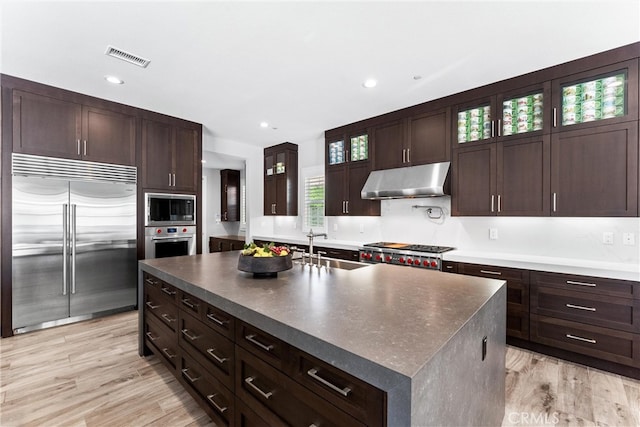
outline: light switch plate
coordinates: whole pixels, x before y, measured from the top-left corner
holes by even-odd
[[[490,240],[497,240],[498,238],[498,232],[497,228],[490,228],[489,231],[489,236]]]
[[[612,232],[603,232],[602,241],[603,244],[608,245],[613,245],[614,237],[614,233]]]
[[[623,245],[634,246],[635,244],[635,234],[631,232],[625,232],[627,233],[623,233],[622,239]]]

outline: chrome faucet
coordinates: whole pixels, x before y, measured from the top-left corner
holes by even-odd
[[[324,236],[324,239],[328,239],[326,238],[328,237],[326,233],[314,233],[312,229],[310,229],[308,234],[305,236],[309,238],[309,256],[310,264],[312,264],[313,254],[313,243],[314,237],[317,237]]]

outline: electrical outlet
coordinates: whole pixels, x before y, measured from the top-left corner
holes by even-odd
[[[630,232],[625,232],[627,233],[623,233],[622,239],[623,245],[634,246],[635,244],[635,237],[634,233]]]
[[[338,231],[338,225],[339,224],[335,223],[333,225],[333,231],[336,232]]]
[[[602,243],[606,245],[613,245],[614,241],[614,233],[612,232],[603,232],[602,239]]]
[[[497,240],[498,238],[498,232],[497,228],[490,228],[489,231],[489,236],[490,240]]]

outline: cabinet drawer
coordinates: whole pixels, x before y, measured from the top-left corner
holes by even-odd
[[[235,427],[271,427],[266,421],[261,418],[240,399],[236,397],[235,400]]]
[[[507,304],[512,305],[518,305],[522,310],[529,311],[529,272],[525,270],[516,269],[475,264],[465,264],[463,263],[458,265],[458,273],[480,277],[500,279],[507,281]]]
[[[233,389],[234,357],[234,347],[233,343],[224,337],[212,330],[203,323],[187,313],[181,311],[180,315],[179,342],[182,348],[192,353],[193,357],[228,388]]]
[[[293,376],[295,380],[346,412],[352,415],[365,424],[371,426],[382,425],[382,421],[385,417],[386,395],[383,391],[329,364],[299,350],[293,350],[295,362]]]
[[[236,347],[238,363],[236,365],[236,394],[262,418],[270,425],[315,426],[364,426],[357,420],[314,393],[297,383],[267,363],[240,347]]]
[[[531,272],[531,284],[553,287],[564,289],[609,296],[640,299],[640,282],[582,276],[560,274],[556,273]]]
[[[204,303],[199,299],[194,297],[187,293],[181,291],[178,293],[179,297],[178,305],[184,310],[192,314],[197,317],[200,317],[202,312],[204,311]]]
[[[566,320],[531,314],[531,341],[571,351],[630,366],[640,366],[640,335],[611,329],[588,325]]]
[[[155,316],[174,331],[176,330],[178,321],[178,309],[176,305],[162,295],[162,291],[150,286],[146,285],[144,294],[145,312]]]
[[[640,320],[638,312],[640,308],[640,300],[607,296],[590,293],[543,286],[534,286],[531,295],[531,310],[537,314],[562,318],[599,326],[634,332],[640,332]]]
[[[174,370],[177,368],[179,353],[175,332],[168,328],[153,316],[149,315],[145,315],[144,330],[146,343],[167,366]]]
[[[175,302],[177,293],[176,288],[172,286],[150,274],[145,272],[144,275],[144,285],[159,290],[161,293],[162,297],[171,302]]]
[[[515,309],[508,306],[507,309],[506,330],[507,336],[509,336],[529,340],[529,315],[528,311],[524,311],[519,309]]]
[[[343,249],[323,247],[318,247],[313,251],[318,254],[318,251],[322,251],[326,252],[326,257],[339,259],[350,260],[358,261],[358,251]]]
[[[180,359],[180,372],[182,382],[186,385],[186,389],[198,400],[204,403],[203,407],[216,424],[228,426],[234,424],[234,395],[220,382],[215,378],[209,374],[205,368],[190,357],[188,353],[183,353]]]
[[[445,272],[454,273],[458,273],[458,264],[457,262],[449,261],[442,261],[442,271]]]
[[[289,352],[289,346],[285,343],[277,338],[257,328],[243,322],[238,322],[237,329],[236,344],[240,345],[257,356],[281,370],[284,370],[286,365],[286,356]]]
[[[204,302],[203,319],[207,325],[230,340],[235,340],[235,318],[227,313]]]

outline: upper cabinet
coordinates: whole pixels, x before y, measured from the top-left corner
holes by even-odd
[[[238,170],[225,169],[220,171],[221,182],[221,186],[220,190],[221,194],[221,221],[240,221],[240,171]]]
[[[404,118],[391,121],[374,127],[373,134],[374,169],[379,170],[418,165],[446,161],[450,160],[450,112],[449,108],[416,114]]]
[[[270,147],[264,148],[264,215],[283,215],[296,216],[298,213],[298,145],[287,142]]]
[[[135,116],[115,111],[85,105],[69,100],[64,100],[15,89],[12,94],[13,114],[13,152],[127,165],[135,165],[136,120]]]
[[[143,188],[148,189],[167,191],[196,192],[198,180],[200,163],[199,159],[201,135],[199,129],[166,122],[142,119],[143,184]]]
[[[371,164],[369,140],[369,135],[365,130],[346,133],[338,133],[326,137],[325,188],[325,216],[359,216],[380,215],[380,201],[362,200],[360,193],[371,170]]]

